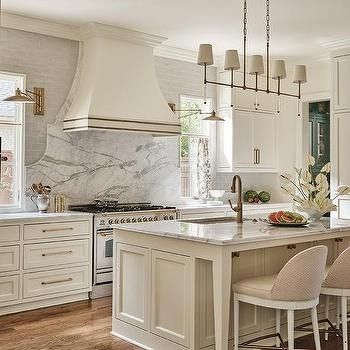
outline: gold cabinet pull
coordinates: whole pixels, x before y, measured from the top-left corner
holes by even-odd
[[[71,250],[67,251],[55,252],[43,253],[42,254],[43,257],[49,256],[62,255],[68,254],[72,254],[74,252]]]
[[[335,242],[343,242],[343,238],[335,238]]]
[[[240,257],[240,253],[238,252],[233,252],[232,254],[232,258],[237,257],[237,258]]]
[[[113,232],[109,233],[102,232],[99,232],[97,233],[103,237],[110,236],[114,235],[113,234]]]
[[[257,164],[257,150],[258,149],[254,148],[254,164]]]
[[[71,227],[67,227],[69,228],[61,228],[47,229],[43,229],[42,231],[43,233],[47,233],[61,231],[71,231],[74,229]]]
[[[287,249],[296,249],[296,244],[289,244],[288,246],[287,244]]]
[[[261,160],[261,150],[259,149],[257,149],[257,164],[260,164]]]
[[[40,283],[43,285],[47,285],[61,283],[73,281],[73,278],[68,278],[64,279],[51,281],[44,281]]]

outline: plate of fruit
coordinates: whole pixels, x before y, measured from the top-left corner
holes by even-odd
[[[278,226],[291,227],[298,227],[307,225],[311,223],[311,221],[307,219],[302,215],[298,213],[294,212],[286,211],[277,211],[279,212],[274,212],[270,214],[269,214],[267,222],[272,225]]]

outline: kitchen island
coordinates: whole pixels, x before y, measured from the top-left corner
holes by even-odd
[[[288,228],[274,227],[262,222],[246,221],[242,224],[237,224],[233,218],[221,218],[218,222],[214,219],[145,223],[114,226],[114,270],[112,334],[147,349],[175,350],[184,349],[208,349],[225,350],[233,344],[232,323],[231,283],[236,280],[266,274],[277,273],[290,258],[300,251],[317,244],[325,244],[328,248],[328,264],[332,262],[350,243],[350,221],[333,219],[329,219],[300,228]],[[240,333],[242,339],[264,334],[274,329],[274,312],[251,305],[242,304]],[[303,311],[296,315],[297,322],[304,320],[307,316]]]

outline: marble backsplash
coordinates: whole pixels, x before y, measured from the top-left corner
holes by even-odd
[[[83,203],[90,202],[96,198],[116,198],[123,202],[141,201],[164,202],[173,198],[179,198],[180,179],[179,174],[178,137],[154,139],[151,135],[141,134],[118,133],[111,131],[98,131],[63,133],[62,121],[48,127],[47,149],[42,159],[27,168],[27,184],[39,182],[52,187],[53,193],[64,194],[68,197],[70,203]]]

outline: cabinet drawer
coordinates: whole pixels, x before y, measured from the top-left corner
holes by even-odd
[[[73,263],[88,262],[89,260],[89,239],[81,240],[61,242],[57,242],[36,244],[24,245],[24,269],[61,265]]]
[[[90,270],[88,266],[81,267],[41,272],[24,274],[23,279],[23,294],[24,298],[36,297],[39,296],[71,291],[74,290],[89,288],[89,278]]]
[[[19,299],[19,277],[20,276],[16,275],[14,276],[10,276],[0,277],[0,303],[5,302],[11,301]]]
[[[0,247],[0,272],[15,271],[19,269],[19,246],[7,246],[3,247]]]
[[[60,222],[56,223],[36,224],[30,224],[24,225],[24,240],[36,239],[51,238],[64,237],[78,235],[86,235],[90,233],[90,221],[76,221],[74,222]]]
[[[19,226],[1,226],[0,229],[0,242],[6,242],[15,241],[19,241],[20,237],[20,230]]]

